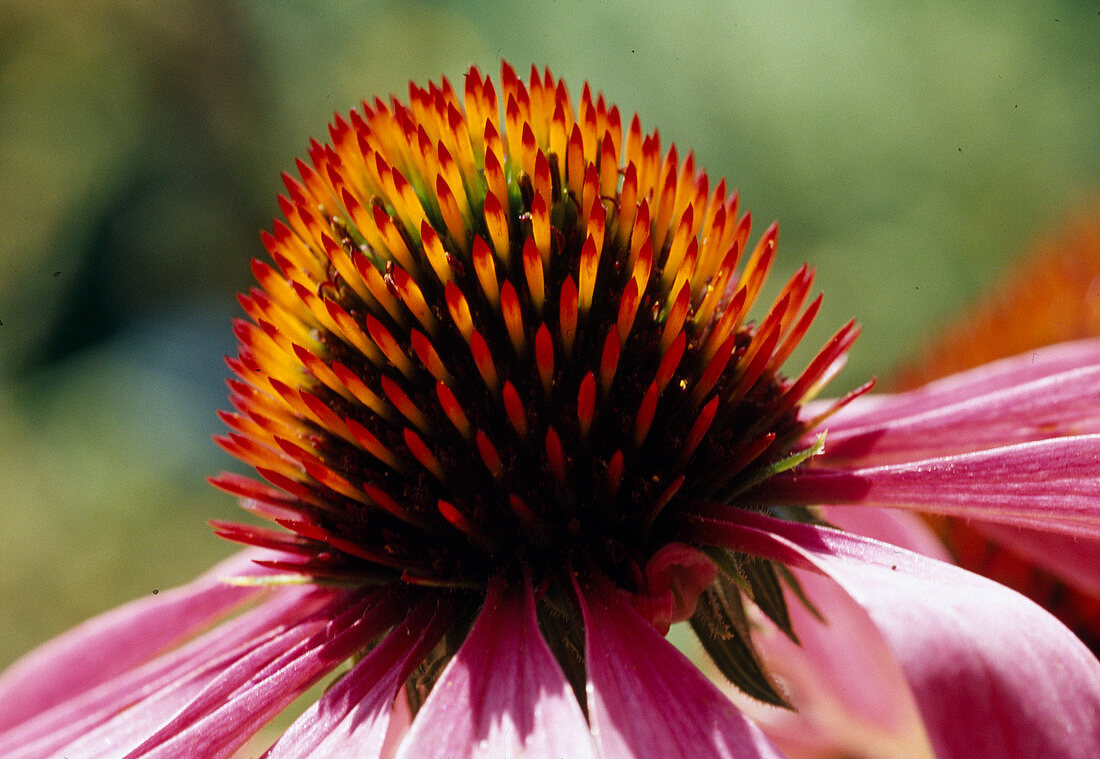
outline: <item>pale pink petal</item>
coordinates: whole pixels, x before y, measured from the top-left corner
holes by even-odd
[[[731,508],[726,510],[726,521],[696,520],[687,531],[698,538],[827,573],[864,607],[895,654],[912,689],[930,739],[939,759],[990,757],[1089,759],[1100,755],[1100,663],[1072,633],[1043,609],[1011,590],[985,578],[911,552],[862,537],[815,526],[785,522]]]
[[[844,430],[854,427],[868,427],[919,414],[970,399],[1012,388],[1026,383],[1077,369],[1100,365],[1100,339],[1087,339],[1047,347],[1001,360],[933,382],[915,390],[893,396],[873,396],[860,398],[830,418],[826,426],[833,431]],[[799,416],[809,420],[827,408],[829,401],[810,403]]]
[[[134,601],[87,621],[29,653],[9,667],[0,677],[0,731],[8,728],[63,701],[70,699],[170,648],[261,593],[261,589],[229,586],[221,580],[228,575],[256,574],[267,572],[251,563],[255,557],[279,555],[251,550],[235,555],[187,585]]]
[[[528,582],[510,588],[502,578],[495,578],[490,586],[485,606],[467,638],[434,687],[397,754],[399,759],[446,759],[520,757],[544,759],[596,757],[586,721],[568,683],[538,629],[533,596]]]
[[[38,757],[47,755],[77,740],[86,741],[95,733],[122,735],[126,728],[108,724],[121,713],[133,718],[138,712],[134,704],[181,698],[185,699],[217,674],[219,662],[229,663],[296,620],[305,619],[332,597],[332,592],[303,587],[282,588],[266,603],[174,650],[38,714],[0,735],[0,757]],[[175,712],[153,709],[145,735],[149,734]],[[71,759],[77,755],[74,750],[66,752]],[[121,739],[111,745],[123,745]],[[136,726],[140,720],[130,720]]]
[[[439,640],[452,620],[450,613],[438,609],[434,599],[419,607],[361,662],[326,692],[324,696],[299,717],[267,753],[265,759],[296,759],[307,756],[311,759],[339,758],[353,756],[357,759],[378,759],[385,747],[393,704],[404,682],[428,652]]]
[[[579,587],[577,592],[585,624],[585,652],[589,685],[589,717],[600,758],[611,759],[663,757],[721,758],[725,759],[784,756],[686,657],[658,634],[620,595],[608,581],[593,580],[600,585]]]
[[[1081,536],[1059,534],[981,522],[972,522],[973,528],[1003,544],[1041,568],[1061,578],[1078,589],[1100,599],[1100,539]]]
[[[899,664],[866,612],[837,584],[822,574],[791,568],[806,595],[826,617],[824,622],[814,616],[792,592],[786,592],[788,614],[801,644],[796,644],[756,607],[748,607],[754,642],[768,670],[797,712],[753,700],[730,686],[731,697],[791,759],[820,759],[840,757],[855,759],[930,759],[932,754],[917,707]]]
[[[181,710],[141,745],[126,755],[128,759],[155,757],[162,759],[181,757],[228,757],[258,729],[314,683],[405,615],[407,610],[404,600],[398,600],[385,589],[370,594],[362,602],[347,604],[355,595],[338,598],[340,606],[315,615],[326,623],[316,632],[287,649],[285,640],[276,640],[232,664]]]
[[[842,429],[830,427],[825,451],[816,462],[828,467],[843,462],[852,462],[862,466],[933,457],[1061,436],[1093,433],[1100,430],[1100,366],[1090,366],[1036,379],[993,391],[985,390],[976,395],[961,398],[921,412]],[[895,396],[882,410],[904,403],[906,396]]]
[[[844,530],[893,544],[942,561],[952,562],[950,552],[924,519],[913,513],[892,509],[853,505],[849,506],[821,506],[821,517],[827,522]]]
[[[1085,435],[1026,443],[983,451],[889,465],[848,470],[804,468],[772,477],[747,497],[771,503],[863,504],[915,509],[928,512],[1100,538],[1100,478],[1096,474],[1100,461],[1100,435]]]

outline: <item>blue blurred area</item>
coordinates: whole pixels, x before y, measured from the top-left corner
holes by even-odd
[[[841,383],[849,386],[912,355],[945,319],[981,291],[1002,264],[1100,188],[1100,71],[1095,64],[1100,12],[1096,2],[929,3],[887,6],[875,3],[382,2],[330,3],[95,0],[62,4],[4,0],[0,40],[0,497],[5,525],[0,552],[0,602],[4,619],[0,664],[81,618],[127,598],[184,580],[231,547],[211,537],[203,519],[233,515],[233,501],[207,487],[202,477],[235,465],[209,442],[224,395],[222,355],[233,351],[234,294],[250,286],[249,259],[263,253],[256,234],[276,215],[280,171],[290,171],[311,135],[322,139],[333,111],[346,112],[362,98],[405,92],[407,82],[449,77],[457,86],[470,63],[496,74],[502,56],[524,72],[531,62],[549,66],[579,94],[584,79],[682,151],[693,149],[699,166],[739,188],[760,233],[773,218],[781,220],[779,280],[806,259],[816,266],[826,301],[811,343],[854,315],[866,326]]]

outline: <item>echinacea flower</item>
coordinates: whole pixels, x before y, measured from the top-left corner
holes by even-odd
[[[812,632],[792,626],[803,604],[829,622],[797,577],[821,583],[866,615],[848,642],[857,687],[861,650],[889,651],[936,756],[1092,757],[1100,747],[1100,664],[1053,616],[1003,586],[927,557],[825,526],[817,504],[872,504],[1025,525],[1063,534],[1100,535],[1100,435],[1094,434],[1100,342],[1076,343],[972,372],[893,399],[861,398],[869,384],[833,403],[812,400],[842,364],[858,330],[845,324],[793,380],[780,369],[817,314],[810,268],[800,268],[755,322],[749,319],[776,253],[774,225],[754,245],[736,198],[643,130],[585,87],[576,110],[564,84],[533,68],[526,84],[505,63],[499,86],[470,69],[461,101],[449,83],[410,88],[409,103],[373,101],[330,127],[331,144],[314,143],[280,202],[285,216],[263,240],[275,264],[253,264],[260,287],[240,299],[249,320],[240,322],[225,449],[256,468],[267,484],[227,473],[214,481],[275,526],[217,523],[218,534],[253,547],[190,585],[107,613],[29,655],[0,678],[0,756],[228,757],[304,690],[338,669],[342,675],[268,750],[269,757],[780,757],[779,748],[663,636],[673,622],[688,620],[718,671],[755,700],[798,709],[768,673],[753,643],[749,612],[763,614],[792,641]]]

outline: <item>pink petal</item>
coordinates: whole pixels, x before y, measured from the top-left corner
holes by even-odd
[[[186,698],[216,674],[220,662],[231,662],[285,625],[307,617],[332,596],[332,592],[302,587],[282,588],[270,601],[172,651],[106,682],[27,720],[0,736],[0,755],[35,757],[47,755],[78,740],[86,745],[94,745],[94,734],[107,735],[112,746],[124,745],[123,732],[131,735],[133,746],[159,726],[175,711],[157,707],[175,698]],[[126,714],[127,724],[135,726],[132,732],[112,721],[120,714]],[[140,711],[150,714],[151,721],[143,726],[134,718]],[[72,759],[76,756],[76,748],[65,752]],[[103,749],[96,749],[90,755],[103,756]]]
[[[297,719],[265,756],[265,759],[308,757],[318,759],[354,756],[360,759],[371,759],[381,756],[386,742],[393,704],[404,682],[428,652],[439,640],[452,620],[449,612],[439,609],[433,599],[419,607],[361,662],[337,683],[318,701]]]
[[[767,668],[797,711],[778,708],[738,694],[734,688],[731,697],[749,714],[782,751],[797,759],[835,757],[880,757],[931,758],[931,750],[917,707],[901,668],[867,613],[833,580],[817,573],[792,568],[808,598],[826,615],[825,623],[817,618],[789,590],[786,594],[791,623],[802,645],[794,643],[764,615],[750,606],[753,640]]]
[[[363,596],[345,594],[336,599],[331,608],[315,615],[324,625],[306,638],[281,636],[232,664],[140,746],[127,754],[127,758],[228,757],[258,729],[314,683],[405,615],[405,601],[396,599],[388,589],[375,591],[359,602],[351,602]]]
[[[950,552],[924,519],[910,512],[866,506],[825,506],[820,509],[823,519],[829,523],[844,530],[902,547],[942,561],[952,562]]]
[[[134,601],[87,621],[29,653],[6,670],[0,678],[0,731],[8,728],[65,700],[70,699],[170,648],[262,592],[259,588],[228,586],[223,581],[223,577],[265,572],[251,562],[259,555],[277,555],[244,550],[187,585]]]
[[[596,757],[586,722],[569,685],[539,631],[529,582],[509,587],[500,576],[491,583],[484,608],[464,643],[447,667],[418,714],[398,754],[398,759],[529,757],[546,759]]]
[[[771,477],[747,497],[768,503],[866,504],[915,509],[937,514],[963,517],[1100,538],[1100,435],[1086,435],[1026,443],[976,452],[890,465],[849,470],[805,468]]]
[[[781,753],[693,664],[647,624],[606,580],[595,579],[596,585],[578,587],[577,594],[585,622],[585,650],[589,683],[589,719],[600,756],[606,759],[624,759],[636,757],[721,757],[725,758],[782,757]]]
[[[874,396],[860,398],[830,418],[827,427],[832,431],[880,424],[930,411],[965,400],[982,396],[1071,370],[1100,365],[1100,339],[1087,339],[1047,347],[1001,360],[933,382],[916,390],[890,397]],[[827,407],[828,400],[809,404],[802,414],[802,418],[812,418]]]
[[[864,607],[898,658],[915,697],[937,757],[943,759],[994,757],[1089,759],[1100,754],[1100,663],[1074,635],[1044,610],[1013,591],[978,575],[886,544],[829,529],[780,521],[730,508],[725,522],[695,521],[695,537],[707,536],[709,541],[825,572]]]
[[[1067,435],[1097,432],[1100,428],[1100,365],[1071,370],[994,390],[985,387],[971,388],[977,394],[952,398],[938,394],[941,405],[907,414],[897,413],[908,404],[908,395],[896,396],[879,406],[878,420],[856,426],[849,425],[839,429],[829,424],[825,453],[816,461],[825,466],[835,466],[840,462],[851,461],[863,466],[939,456]],[[891,419],[880,418],[887,411],[895,414]]]

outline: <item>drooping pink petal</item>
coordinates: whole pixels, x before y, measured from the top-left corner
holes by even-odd
[[[340,606],[324,610],[316,615],[320,621],[327,621],[319,630],[287,647],[285,640],[276,640],[233,663],[153,735],[126,755],[127,759],[142,757],[165,759],[184,756],[228,757],[263,725],[309,687],[407,613],[407,601],[399,598],[387,588],[370,593],[365,598],[357,594],[339,597]],[[349,604],[348,599],[363,599]]]
[[[398,759],[445,759],[519,757],[543,759],[596,757],[586,721],[567,681],[539,631],[530,583],[509,586],[500,576],[491,583],[484,608],[466,640],[433,688],[398,753]]]
[[[833,432],[856,427],[868,427],[923,413],[1073,370],[1100,365],[1100,339],[1087,339],[1047,347],[1001,360],[930,383],[913,391],[893,396],[863,396],[830,418],[827,426]],[[819,401],[806,406],[800,416],[809,420],[826,408],[829,401]]]
[[[170,648],[262,592],[259,588],[230,586],[223,582],[223,577],[266,572],[251,562],[260,552],[244,551],[219,564],[189,584],[129,603],[87,621],[29,653],[0,675],[0,731],[8,728],[63,701],[70,699]]]
[[[435,599],[429,599],[417,608],[362,661],[329,690],[325,695],[298,718],[265,755],[265,759],[296,759],[307,756],[311,759],[339,758],[353,756],[359,759],[378,759],[385,745],[394,701],[402,685],[426,654],[439,640],[452,620],[449,610],[441,608]]]
[[[893,544],[942,561],[952,562],[950,552],[924,519],[914,513],[898,510],[855,505],[849,506],[821,506],[821,516],[828,523],[850,532]]]
[[[640,759],[644,757],[686,757],[736,759],[755,757],[783,757],[779,751],[693,664],[646,623],[606,579],[600,584],[576,588],[584,620],[589,699],[589,719],[600,756],[604,759]]]
[[[1100,538],[1100,479],[1095,475],[1100,458],[1100,435],[1085,435],[1025,443],[963,454],[853,470],[804,468],[774,476],[747,497],[771,503],[865,504],[916,509],[920,511]]]
[[[944,405],[861,425],[829,429],[825,451],[816,462],[827,467],[849,462],[863,466],[947,455],[1048,438],[1098,432],[1100,424],[1100,365],[1075,369],[994,390],[975,388],[977,394],[953,400],[942,398]],[[883,412],[906,404],[906,396],[895,396],[879,408]]]
[[[685,530],[694,537],[820,571],[833,578],[865,609],[897,657],[915,697],[937,757],[951,759],[990,756],[1024,759],[1088,759],[1100,754],[1100,663],[1070,631],[1034,603],[1001,585],[948,564],[866,538],[819,527],[776,520],[731,508],[726,510],[724,520],[695,520]]]
[[[1028,559],[1036,565],[1066,581],[1082,591],[1100,599],[1100,540],[1083,536],[1067,535],[981,522],[972,522],[971,526]]]
[[[162,706],[174,702],[181,705],[215,676],[222,664],[232,662],[290,624],[308,617],[332,598],[333,592],[307,587],[283,588],[265,603],[175,649],[32,717],[0,735],[0,756],[32,758],[49,755],[69,745],[67,756],[74,759],[77,753],[72,743],[78,740],[91,748],[90,756],[103,756],[103,748],[97,748],[95,734],[104,735],[112,746],[126,745],[123,734],[130,735],[133,745],[160,725],[176,709]],[[151,720],[143,727],[135,716],[143,711]],[[122,714],[126,715],[127,725],[108,724]]]
[[[791,624],[801,643],[796,644],[759,610],[749,607],[753,641],[767,669],[796,711],[758,702],[728,686],[732,698],[791,759],[834,759],[839,756],[866,759],[931,759],[932,753],[915,701],[896,658],[865,611],[834,581],[817,573],[791,568],[807,597],[827,616],[822,622],[789,590],[785,593]]]

